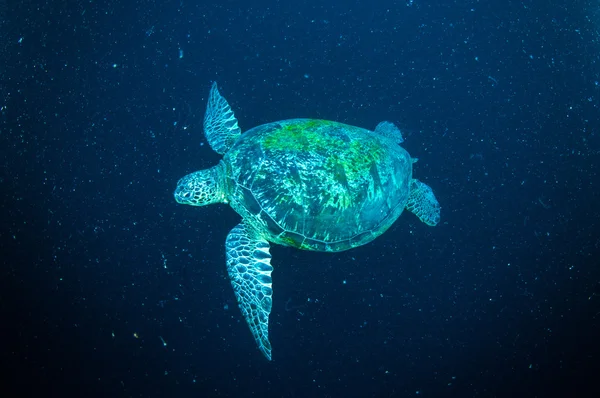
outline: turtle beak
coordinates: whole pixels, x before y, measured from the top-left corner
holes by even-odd
[[[177,202],[181,204],[188,204],[190,203],[190,199],[192,199],[192,195],[190,191],[185,189],[181,184],[178,184],[178,185],[174,193],[174,197]]]

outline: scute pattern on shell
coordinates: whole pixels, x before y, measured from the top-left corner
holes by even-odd
[[[243,134],[225,156],[224,160],[227,167],[227,196],[232,207],[258,231],[270,241],[303,249],[322,251],[341,251],[367,243],[383,233],[398,218],[407,201],[412,173],[412,163],[409,155],[403,148],[368,130],[335,122],[309,119],[293,119],[258,126]]]

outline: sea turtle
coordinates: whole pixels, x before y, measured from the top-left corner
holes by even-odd
[[[213,82],[204,119],[204,133],[212,149],[224,157],[215,167],[191,173],[179,180],[174,195],[177,203],[200,206],[216,203],[228,203],[243,219],[230,231],[226,239],[227,270],[240,308],[261,352],[271,360],[271,345],[268,338],[268,320],[272,305],[272,291],[270,242],[306,250],[332,252],[347,250],[370,242],[388,229],[406,208],[428,225],[434,226],[440,221],[440,207],[430,187],[412,177],[412,165],[415,160],[399,145],[403,140],[400,132],[391,122],[381,122],[374,131],[326,120],[294,119],[263,124],[242,134],[232,110]]]

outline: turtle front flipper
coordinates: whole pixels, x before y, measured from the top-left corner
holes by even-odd
[[[416,179],[412,179],[409,196],[406,206],[406,209],[416,215],[420,220],[428,225],[433,226],[437,225],[440,220],[440,206],[431,188],[427,185]]]
[[[227,237],[226,242],[227,270],[240,308],[260,350],[265,355],[267,359],[271,360],[271,345],[268,338],[268,320],[272,305],[272,284],[271,273],[273,269],[270,263],[271,256],[269,250],[269,243],[264,239],[255,236],[245,224],[241,223],[232,229]]]
[[[238,125],[238,122],[234,115],[234,113],[226,100],[219,93],[216,82],[214,82],[210,91],[207,107],[204,119],[204,133],[212,149],[218,153],[223,154],[228,151],[241,134],[241,130]]]

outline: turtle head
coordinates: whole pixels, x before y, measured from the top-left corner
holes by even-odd
[[[181,204],[185,204],[195,206],[203,206],[215,203],[221,203],[226,202],[225,192],[223,188],[223,176],[222,172],[223,168],[221,164],[211,168],[195,172],[187,175],[179,180],[174,195],[176,201]]]

